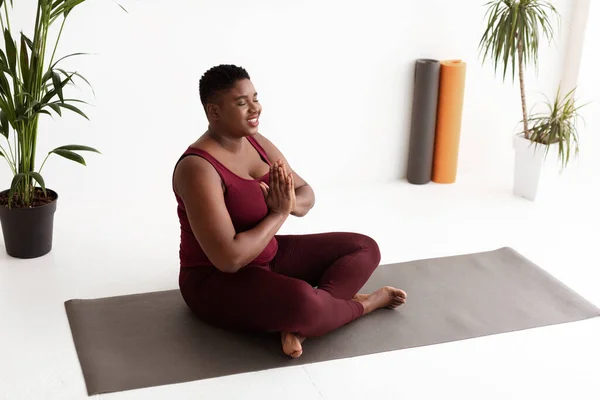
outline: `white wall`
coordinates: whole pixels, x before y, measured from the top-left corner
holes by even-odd
[[[121,0],[130,12],[126,15],[111,1],[90,1],[74,11],[65,29],[60,54],[79,51],[97,53],[91,57],[68,60],[63,67],[79,70],[91,80],[97,95],[94,99],[86,89],[81,94],[95,105],[87,108],[91,123],[76,116],[46,121],[41,125],[40,154],[61,144],[80,143],[98,147],[104,155],[88,155],[88,168],[54,157],[43,171],[49,186],[59,190],[63,196],[100,196],[108,193],[117,200],[122,192],[141,200],[171,199],[170,180],[173,164],[186,146],[207,128],[198,94],[198,80],[204,71],[218,63],[234,63],[248,68],[264,107],[260,130],[280,147],[297,171],[315,185],[344,184],[367,184],[403,178],[406,169],[414,60],[423,57],[442,59],[461,58],[467,62],[467,77],[459,167],[459,173],[510,174],[511,138],[521,118],[518,86],[501,82],[488,63],[482,67],[476,48],[484,28],[484,0],[370,1],[297,0],[293,3],[273,0],[240,1],[236,0],[211,1],[201,0],[141,1]],[[570,15],[570,0],[554,1],[566,20],[557,43],[549,47],[542,45],[539,75],[530,69],[526,83],[531,105],[544,94],[553,95],[562,71],[561,51]],[[0,186],[8,186],[9,169],[0,166]]]
[[[581,126],[581,162],[584,167],[591,172],[591,176],[595,178],[597,184],[600,171],[600,77],[598,73],[598,65],[600,61],[599,51],[600,47],[600,1],[590,0],[589,5],[585,39],[583,44],[580,67],[578,71],[578,80],[577,97],[584,103],[589,103],[580,111],[585,121]],[[577,0],[583,4],[585,0]]]

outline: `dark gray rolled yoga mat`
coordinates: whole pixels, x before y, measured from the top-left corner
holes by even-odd
[[[432,172],[437,111],[440,74],[440,61],[431,59],[417,59],[415,65],[413,98],[407,176],[408,182],[414,184],[425,184],[431,182]]]
[[[395,310],[381,309],[322,337],[307,339],[304,343],[304,354],[294,361],[282,353],[278,334],[242,334],[213,328],[198,320],[188,309],[177,290],[129,295],[91,300],[70,300],[65,302],[68,319],[89,395],[185,382],[234,374],[345,358],[428,345],[581,320],[599,316],[599,309],[511,248],[503,248],[493,251],[383,265],[376,270],[362,291],[370,292],[382,286],[391,285],[405,289],[408,294],[408,302]]]

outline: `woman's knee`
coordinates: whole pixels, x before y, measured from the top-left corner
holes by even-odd
[[[379,246],[376,240],[369,236],[364,234],[356,233],[354,236],[354,242],[358,247],[360,252],[363,252],[368,258],[373,268],[376,268],[379,264],[381,260],[381,255]]]
[[[295,285],[287,291],[287,294],[290,298],[290,307],[289,311],[298,327],[304,329],[315,325],[322,312],[320,310],[319,300],[314,288],[308,284],[301,284]]]

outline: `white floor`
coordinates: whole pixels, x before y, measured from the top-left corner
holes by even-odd
[[[150,205],[144,196],[124,203],[108,203],[109,209],[100,210],[100,202],[81,202],[69,197],[62,198],[56,217],[55,248],[51,254],[36,260],[17,260],[7,257],[0,246],[0,399],[83,399],[88,398],[62,303],[70,298],[91,298],[176,288],[178,229],[173,203],[167,200]],[[511,196],[510,175],[494,177],[463,175],[455,185],[411,186],[404,182],[347,188],[316,187],[317,205],[306,218],[290,220],[283,232],[305,233],[332,230],[352,230],[369,234],[379,241],[384,263],[480,251],[510,246],[534,261],[595,304],[600,305],[599,211],[600,197],[597,169],[587,168],[563,180],[548,196],[534,203]],[[374,398],[379,395],[395,399],[600,399],[600,318],[581,322],[312,365],[280,369],[99,396],[118,399],[343,399]],[[305,352],[311,352],[309,341],[305,342]]]

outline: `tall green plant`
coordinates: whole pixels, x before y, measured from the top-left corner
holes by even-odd
[[[65,97],[64,88],[70,84],[74,84],[75,76],[90,84],[80,73],[64,71],[59,65],[65,58],[82,55],[83,53],[70,54],[55,61],[56,52],[66,21],[73,9],[87,0],[38,0],[34,27],[33,38],[29,38],[22,31],[18,36],[18,44],[14,38],[14,33],[11,29],[8,1],[0,0],[0,24],[3,32],[4,46],[0,50],[0,133],[6,140],[6,147],[0,145],[0,156],[6,159],[13,174],[9,195],[9,206],[31,207],[36,195],[35,184],[38,183],[46,197],[46,186],[41,173],[43,166],[50,155],[55,154],[86,166],[85,159],[76,151],[87,151],[99,153],[96,149],[81,145],[69,145],[61,146],[48,152],[39,170],[35,169],[38,133],[39,116],[56,114],[62,117],[62,110],[68,110],[89,119],[76,105],[85,101]],[[50,29],[56,22],[60,22],[60,29],[53,41],[49,36]],[[13,0],[10,0],[10,11],[14,10]]]
[[[484,61],[489,58],[493,64],[496,73],[499,67],[503,68],[502,79],[505,80],[509,67],[512,71],[512,79],[514,83],[517,66],[520,86],[524,133],[525,138],[530,139],[531,135],[528,125],[528,120],[524,76],[524,69],[531,63],[538,67],[538,53],[540,38],[544,35],[551,43],[554,36],[554,31],[551,21],[551,15],[561,18],[558,12],[549,1],[537,0],[493,0],[486,3],[487,27],[479,43],[479,50]]]

